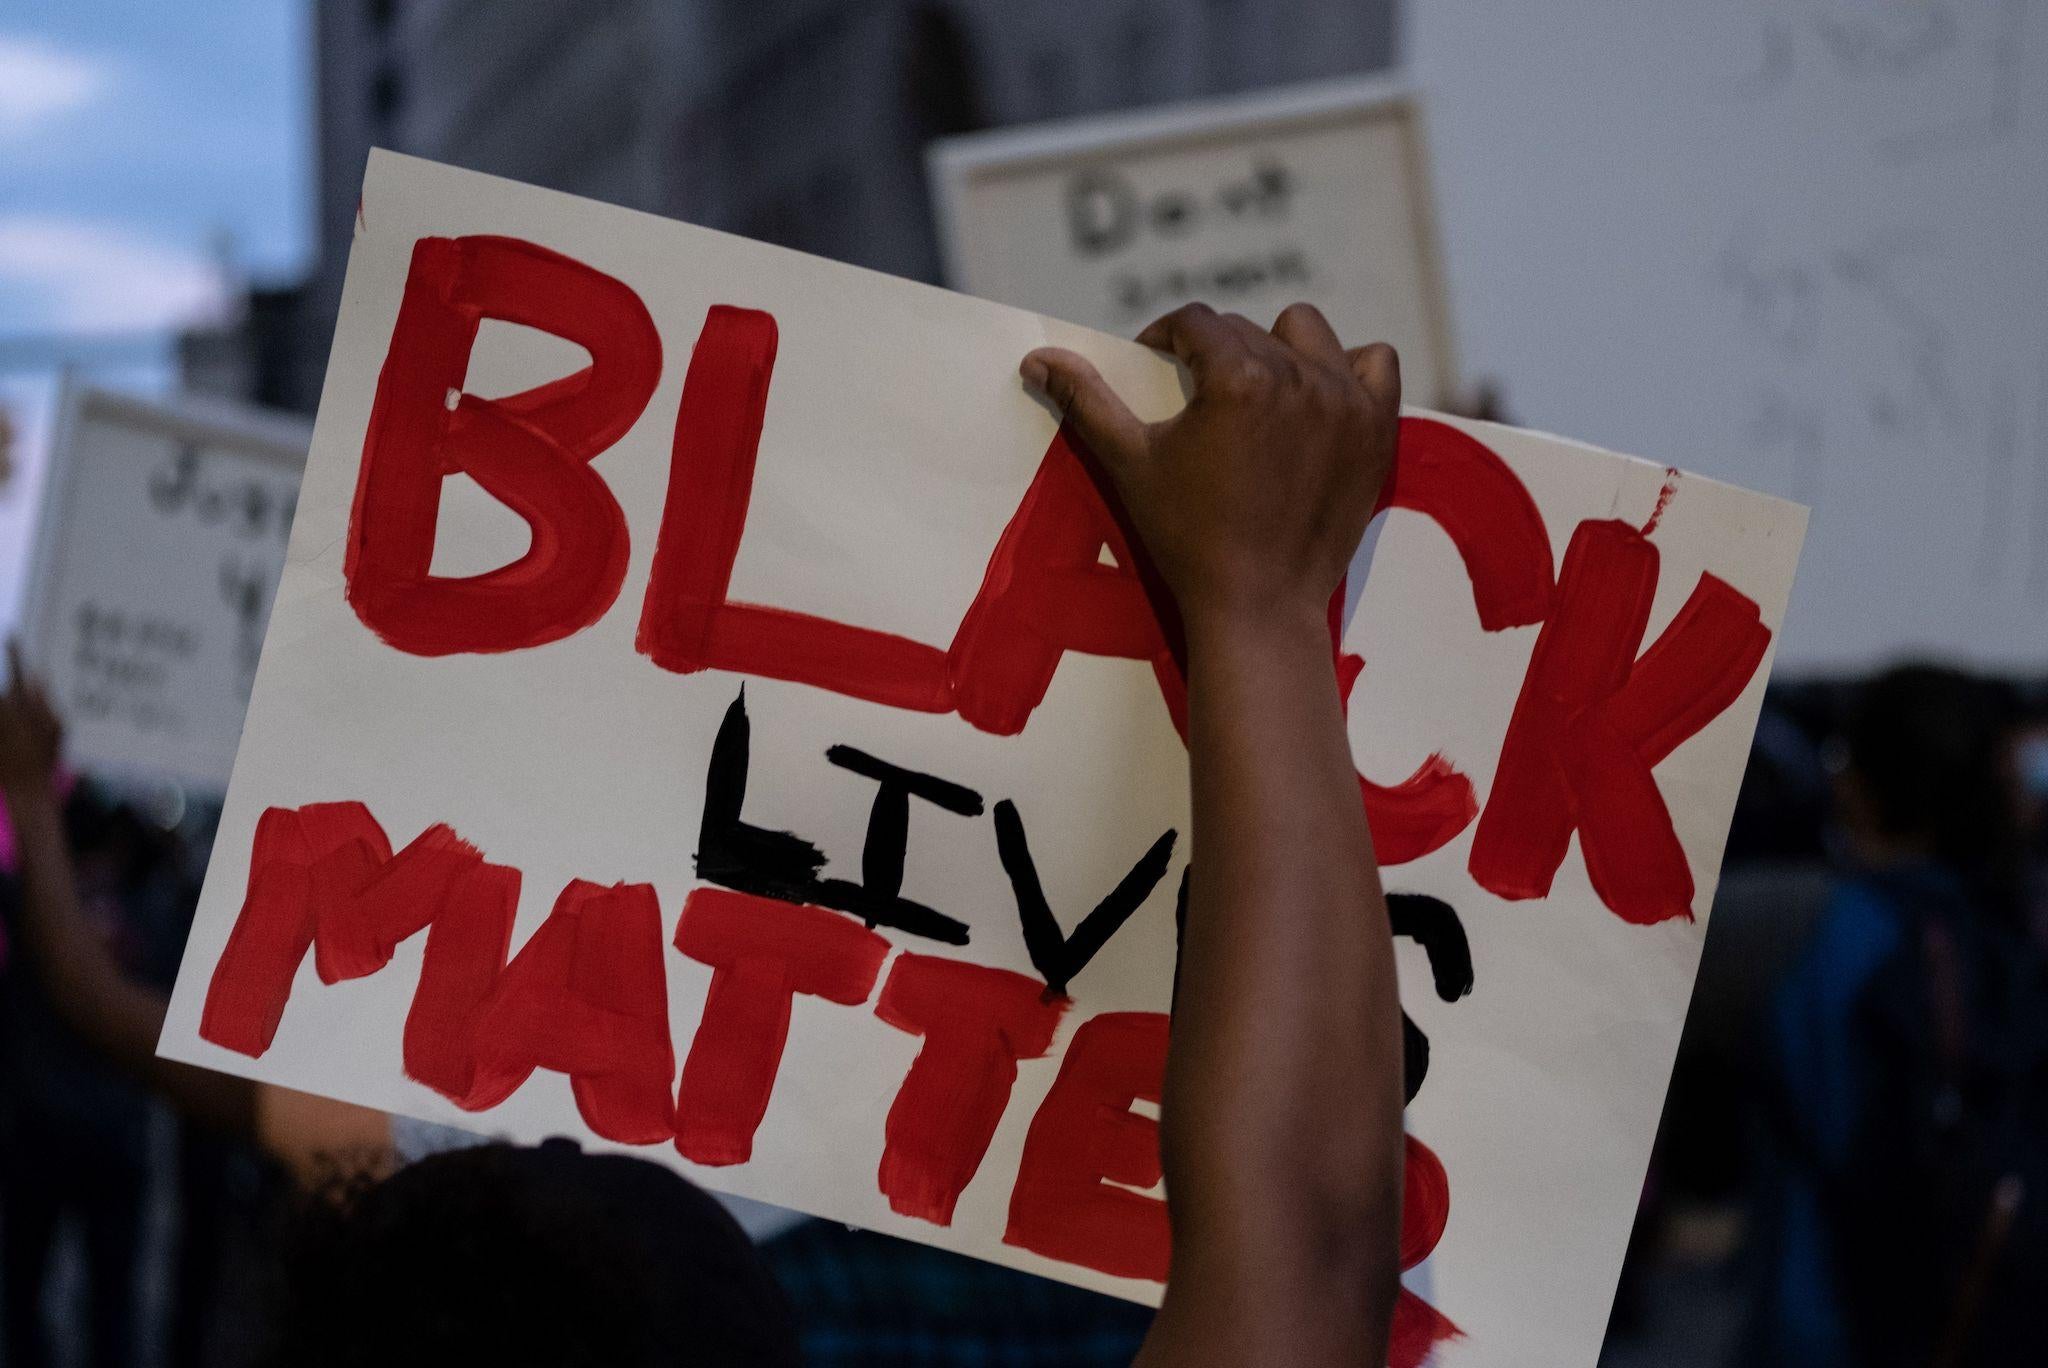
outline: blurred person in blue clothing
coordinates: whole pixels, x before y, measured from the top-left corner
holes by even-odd
[[[1837,781],[1842,874],[1830,903],[1772,1005],[1762,1079],[1776,1156],[1760,1216],[1762,1289],[1747,1362],[1820,1368],[1951,1367],[2048,1363],[2048,1322],[2037,1302],[2048,1273],[2048,1029],[2042,958],[2025,929],[2014,700],[2004,685],[1933,666],[1896,668],[1868,684],[1850,710]]]

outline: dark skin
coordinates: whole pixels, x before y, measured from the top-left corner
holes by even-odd
[[[1384,345],[1346,352],[1316,310],[1296,304],[1270,330],[1193,305],[1156,322],[1139,340],[1176,354],[1193,377],[1193,397],[1180,415],[1159,424],[1141,424],[1081,356],[1051,348],[1025,357],[1022,374],[1062,409],[1105,469],[1186,626],[1194,858],[1161,1129],[1175,1242],[1168,1295],[1137,1362],[1143,1368],[1383,1364],[1398,1277],[1403,1152],[1399,1006],[1387,912],[1354,774],[1325,618],[1392,464],[1400,391],[1397,357]],[[79,916],[52,781],[61,731],[46,699],[14,661],[0,707],[0,786],[23,841],[27,947],[76,1030],[188,1112],[245,1131],[259,1091],[248,1083],[156,1059],[165,1005],[161,995],[129,984]]]
[[[1055,348],[1031,353],[1021,371],[1059,407],[1105,468],[1187,627],[1194,860],[1161,1128],[1173,1231],[1172,1274],[1163,1308],[1137,1362],[1141,1368],[1383,1363],[1396,1291],[1403,1160],[1399,1006],[1386,906],[1358,792],[1324,617],[1392,467],[1400,389],[1397,357],[1383,344],[1347,352],[1316,309],[1295,304],[1268,331],[1197,305],[1162,318],[1138,339],[1176,354],[1193,377],[1194,395],[1182,414],[1159,424],[1139,423],[1084,358]]]

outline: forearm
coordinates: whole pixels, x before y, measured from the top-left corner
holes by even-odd
[[[20,852],[22,895],[21,937],[25,953],[58,1017],[112,1064],[168,1098],[178,1109],[211,1126],[247,1133],[253,1124],[253,1088],[246,1082],[158,1059],[155,1048],[169,1003],[165,995],[132,979],[84,919],[64,838],[59,800],[46,785],[11,787],[4,792]]]
[[[1397,1274],[1402,1112],[1398,1000],[1385,907],[1349,752],[1325,624],[1317,612],[1213,615],[1189,621],[1193,863],[1167,1094],[1165,1138],[1175,1231],[1175,1281],[1192,1261],[1231,1263],[1202,1277],[1298,1297],[1356,1299],[1354,1316],[1332,1315],[1333,1351],[1361,1347],[1340,1338],[1348,1333],[1370,1340],[1366,1353],[1381,1352]]]

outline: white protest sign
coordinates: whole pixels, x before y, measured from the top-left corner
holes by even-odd
[[[533,1139],[561,1132],[674,1164],[703,1183],[1144,1301],[1160,1298],[1167,1250],[1155,1125],[1188,837],[1182,680],[1113,522],[1015,362],[1047,341],[1084,351],[1144,415],[1166,416],[1182,402],[1175,368],[1146,349],[1019,311],[615,208],[379,152],[373,156],[297,525],[209,875],[161,1046],[167,1056],[404,1114]],[[1797,507],[1533,433],[1412,415],[1346,648],[1352,734],[1395,914],[1412,1034],[1407,1252],[1400,1363],[1592,1364],[1699,954],[1719,860],[1804,522]]]
[[[75,385],[65,390],[43,493],[24,613],[26,647],[67,721],[67,752],[85,769],[174,780],[218,791],[227,783],[288,537],[310,428],[290,418],[217,402],[153,402]]]
[[[1269,325],[1284,306],[1303,298],[1319,306],[1347,341],[1388,340],[1399,349],[1410,400],[1432,404],[1451,398],[1456,382],[1450,325],[1418,107],[1412,98],[1382,80],[1348,79],[1216,101],[965,135],[934,142],[928,159],[949,283],[967,292],[1126,337],[1177,305],[1196,299]]]

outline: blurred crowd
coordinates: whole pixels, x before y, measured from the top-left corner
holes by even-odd
[[[1700,976],[1610,1333],[1609,1360],[1767,1365],[2021,1365],[2048,1361],[2039,1297],[2048,1250],[2048,692],[1918,664],[1854,684],[1778,686],[1769,696],[1742,790]],[[243,1364],[259,1351],[277,1231],[306,1202],[304,1174],[164,1084],[77,1033],[78,1005],[52,1001],[51,986],[79,981],[56,957],[86,955],[95,974],[120,974],[160,1001],[173,979],[203,870],[209,813],[85,781],[66,781],[61,832],[90,951],[23,933],[23,850],[0,834],[0,1216],[5,1364]],[[809,1222],[773,1240],[770,1259],[800,1310],[815,1363],[980,1363],[1026,1339],[1066,1362],[1126,1362],[1145,1326],[1141,1310],[916,1246]]]
[[[1774,688],[1752,748],[1701,968],[1610,1334],[1610,1350],[1638,1335],[1694,1344],[1689,1362],[1755,1365],[2032,1364],[2048,1361],[2048,1322],[2037,1303],[2048,1259],[2048,698],[2010,683],[1917,664],[1858,683]]]
[[[0,1197],[0,1327],[5,1365],[161,1363],[175,1367],[235,1361],[233,1342],[208,1343],[232,1259],[254,1257],[252,1224],[278,1189],[255,1151],[181,1120],[64,1021],[22,940],[20,862],[10,826],[0,821]],[[176,972],[203,873],[204,845],[195,826],[172,821],[150,795],[66,781],[64,833],[85,918],[114,961],[136,981],[167,994]]]

